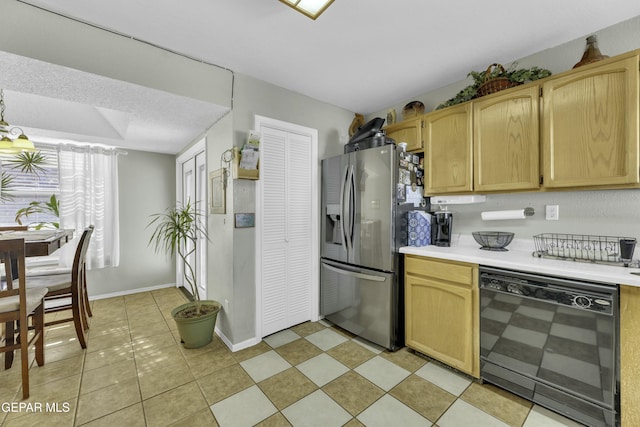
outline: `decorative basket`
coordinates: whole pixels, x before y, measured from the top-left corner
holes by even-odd
[[[483,83],[479,87],[477,91],[477,97],[488,95],[494,93],[513,87],[520,85],[521,83],[511,81],[508,77],[499,77],[491,78],[492,72],[492,68],[498,68],[500,71],[499,75],[507,72],[501,64],[494,63],[490,65],[487,69],[485,73],[485,78]]]

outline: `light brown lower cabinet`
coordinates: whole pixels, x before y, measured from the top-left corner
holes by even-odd
[[[621,388],[620,392],[621,406],[621,425],[625,427],[640,426],[640,391],[640,287],[620,285],[620,372]]]
[[[479,314],[478,265],[409,255],[405,255],[405,298],[406,346],[473,376],[479,379]]]

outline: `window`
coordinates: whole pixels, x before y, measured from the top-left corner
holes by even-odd
[[[11,177],[10,186],[1,189],[3,197],[0,202],[0,226],[9,226],[16,225],[15,217],[18,210],[29,206],[31,202],[35,201],[47,203],[52,195],[60,196],[60,188],[58,168],[58,152],[56,146],[36,143],[36,147],[45,159],[37,173],[24,172],[14,163],[18,155],[14,154],[0,154],[0,163],[3,176]],[[45,222],[58,222],[58,218],[51,214],[45,213],[34,213],[22,219],[23,225],[34,224]]]

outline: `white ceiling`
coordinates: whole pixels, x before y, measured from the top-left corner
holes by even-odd
[[[422,0],[336,0],[315,22],[276,0],[183,0],[179,3],[171,0],[112,0],[108,2],[96,0],[28,0],[23,2],[105,28],[245,74],[352,111],[367,114],[465,78],[470,69],[482,70],[491,62],[505,63],[592,33],[611,25],[640,15],[640,2],[636,0],[585,1],[581,0],[540,0],[531,4],[493,0],[474,1],[456,0],[433,2]],[[111,132],[118,132],[133,113],[141,116],[138,138],[168,118],[175,119],[177,133],[182,125],[203,131],[207,124],[190,122],[192,110],[188,100],[172,109],[168,108],[176,99],[145,99],[145,90],[140,87],[138,93],[120,101],[117,96],[127,97],[128,91],[117,91],[110,103],[92,103],[91,94],[86,94],[85,99],[72,101],[105,107],[96,111]],[[147,147],[155,138],[149,137],[143,149],[173,153],[181,148]],[[224,115],[224,111],[206,111],[211,125],[211,114]],[[216,108],[201,102],[196,108]],[[11,108],[17,108],[7,102],[7,119]],[[170,95],[150,92],[149,97]],[[167,108],[155,111],[158,104]]]

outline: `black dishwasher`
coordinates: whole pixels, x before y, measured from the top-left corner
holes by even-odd
[[[481,378],[543,406],[590,426],[619,426],[619,309],[617,285],[580,281],[487,267],[480,267],[480,324]]]

